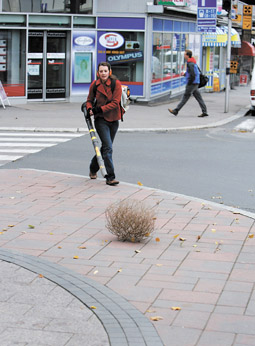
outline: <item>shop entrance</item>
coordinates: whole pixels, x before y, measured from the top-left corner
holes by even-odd
[[[28,99],[39,99],[45,101],[52,99],[65,99],[66,95],[66,32],[56,32],[44,30],[45,31],[29,31],[28,50],[28,60],[27,64],[28,76],[28,84],[27,95]]]

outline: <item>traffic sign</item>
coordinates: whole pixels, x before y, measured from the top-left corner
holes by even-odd
[[[216,32],[217,12],[217,0],[198,0],[197,15],[197,30],[200,32]]]

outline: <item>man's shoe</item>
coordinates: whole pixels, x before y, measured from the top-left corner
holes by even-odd
[[[97,179],[97,174],[95,173],[90,172],[89,175],[90,179]]]
[[[106,184],[112,186],[119,184],[119,181],[118,181],[114,179],[112,180],[106,180]]]
[[[203,113],[200,115],[197,116],[200,117],[205,117],[209,115],[207,113]]]
[[[178,112],[176,109],[173,109],[173,110],[169,108],[168,111],[174,115],[177,116]]]

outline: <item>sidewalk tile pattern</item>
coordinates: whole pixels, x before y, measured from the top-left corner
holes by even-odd
[[[74,292],[77,298],[86,300],[92,305],[100,303],[97,313],[105,328],[113,345],[126,338],[126,344],[134,345],[145,342],[154,346],[163,342],[164,346],[183,345],[254,345],[255,303],[254,277],[255,229],[254,217],[244,215],[241,211],[231,210],[220,205],[162,191],[122,183],[118,186],[112,187],[106,186],[104,180],[91,181],[85,177],[51,172],[27,170],[0,170],[0,251],[9,250],[38,258],[38,265],[40,270],[48,271],[48,278]],[[106,230],[104,211],[111,203],[126,199],[141,200],[156,211],[156,231],[141,243],[120,242]],[[121,323],[125,323],[126,314],[137,322],[126,327],[126,333],[119,331],[112,315],[107,318],[110,312],[120,316]],[[86,281],[91,279],[98,292],[92,294]],[[117,307],[111,303],[115,292],[119,295]],[[34,266],[28,261],[25,268],[33,270]],[[160,320],[151,322],[150,318],[160,316]],[[59,276],[59,265],[64,268]],[[104,304],[105,294],[107,309]]]

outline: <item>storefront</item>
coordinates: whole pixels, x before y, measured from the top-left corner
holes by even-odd
[[[203,52],[204,61],[203,62],[203,66],[205,66],[205,72],[209,79],[209,81],[205,88],[206,91],[210,92],[223,90],[225,87],[226,69],[227,49],[228,31],[228,27],[224,26],[220,27],[216,27],[216,33],[204,34],[202,38]],[[231,34],[231,47],[236,48],[241,46],[241,42],[240,37],[237,31],[232,27]],[[230,78],[232,83],[235,83],[236,76],[232,74]],[[231,60],[235,58],[234,55],[234,49],[233,51]]]
[[[129,86],[133,98],[143,97],[144,93],[144,82],[147,78],[144,78],[144,53],[145,31],[146,18],[108,17],[97,17],[97,30],[91,31],[73,29],[72,50],[72,78],[71,93],[72,97],[87,94],[89,89],[90,84],[96,77],[96,70],[98,63],[105,61],[110,62],[112,69],[112,73],[124,84]]]
[[[102,61],[107,61],[111,64],[113,73],[124,84],[129,86],[133,99],[147,101],[166,95],[172,96],[184,90],[185,80],[181,74],[185,68],[184,53],[185,49],[191,49],[200,67],[202,54],[201,43],[201,35],[196,33],[196,25],[195,16],[188,20],[176,19],[172,14],[169,18],[146,14],[139,16],[105,16],[35,13],[2,13],[0,15],[0,79],[8,97],[20,101],[46,101],[63,100],[80,102],[86,97],[91,83],[96,77],[97,64]],[[181,18],[186,18],[184,13]]]
[[[186,48],[192,50],[194,58],[196,59],[199,66],[201,66],[201,35],[196,33],[196,23],[191,21],[170,20],[168,19],[152,18],[152,50],[151,63],[150,98],[157,97],[166,94],[174,95],[184,90],[185,86],[185,78],[181,75],[185,70],[185,65],[184,54]]]

